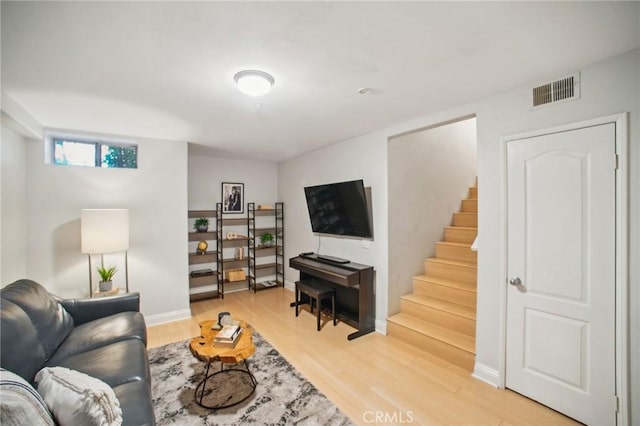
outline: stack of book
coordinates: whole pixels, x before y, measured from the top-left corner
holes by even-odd
[[[242,328],[238,325],[224,325],[215,337],[214,340],[214,346],[223,347],[227,347],[234,348],[236,345],[242,333]]]

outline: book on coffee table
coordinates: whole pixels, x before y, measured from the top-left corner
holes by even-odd
[[[236,336],[241,330],[240,325],[224,325],[220,331],[217,334],[214,339],[218,341],[233,341]]]
[[[229,340],[225,338],[220,339],[219,340],[217,336],[214,338],[214,346],[221,347],[225,347],[234,348],[236,345],[239,339],[242,334],[242,329],[238,327],[238,329],[233,336],[232,339]]]

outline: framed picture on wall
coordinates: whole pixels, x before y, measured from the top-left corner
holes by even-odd
[[[222,195],[223,213],[231,213],[244,214],[244,183],[238,183],[222,182]]]

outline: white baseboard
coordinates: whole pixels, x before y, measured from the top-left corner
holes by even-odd
[[[289,290],[291,291],[295,291],[295,284],[294,282],[286,281],[285,279],[285,283],[284,287]]]
[[[147,325],[157,325],[177,321],[191,318],[191,309],[185,309],[183,310],[173,311],[159,314],[149,315],[145,315],[145,321]]]
[[[386,335],[387,335],[387,325],[386,321],[382,320],[375,320],[375,331],[381,334]]]
[[[477,379],[489,384],[495,387],[499,387],[499,375],[497,370],[489,367],[483,364],[476,362],[474,366],[474,370],[471,376]]]

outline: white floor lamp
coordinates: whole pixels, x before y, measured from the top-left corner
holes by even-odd
[[[127,251],[129,247],[129,213],[128,209],[83,209],[81,215],[81,252],[87,254],[89,259],[90,297],[93,297],[94,291],[92,279],[92,263],[91,256],[94,254],[101,254],[101,266],[104,267],[104,254],[120,252],[124,251],[125,255],[125,269],[126,291],[129,292],[128,269],[128,260]]]

